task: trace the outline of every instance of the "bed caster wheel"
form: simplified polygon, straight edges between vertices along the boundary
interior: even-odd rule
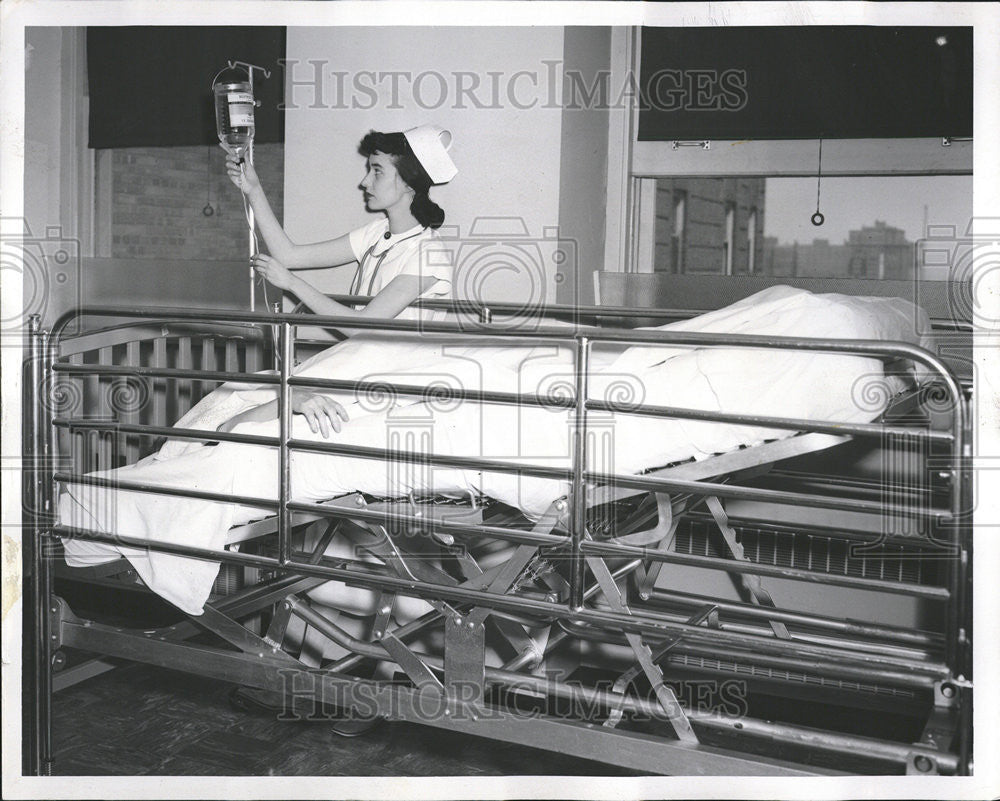
[[[66,666],[67,660],[65,653],[60,650],[52,654],[51,659],[51,665],[53,670],[57,672],[62,670]]]

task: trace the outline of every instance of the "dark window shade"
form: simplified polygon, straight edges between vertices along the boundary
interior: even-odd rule
[[[809,27],[643,28],[641,44],[639,140],[716,139],[720,140],[972,136],[972,29],[968,27]]]
[[[284,83],[283,67],[278,62],[285,60],[285,27],[142,27],[89,27],[87,33],[87,56],[90,105],[89,128],[89,147],[96,148],[203,145],[217,143],[212,86],[213,77],[232,59],[256,64],[272,72],[266,81],[261,73],[254,71],[254,95],[261,104],[255,111],[255,142],[281,142],[284,138],[284,116],[281,108]]]

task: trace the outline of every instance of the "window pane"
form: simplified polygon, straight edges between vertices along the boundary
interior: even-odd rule
[[[655,271],[694,274],[726,274],[730,265],[732,273],[803,277],[840,277],[942,280],[949,278],[948,265],[930,265],[921,258],[920,244],[930,230],[939,239],[942,231],[953,229],[959,238],[965,234],[972,216],[972,176],[931,176],[821,178],[819,208],[825,220],[820,227],[810,223],[817,206],[817,182],[815,178],[682,178],[658,179]]]

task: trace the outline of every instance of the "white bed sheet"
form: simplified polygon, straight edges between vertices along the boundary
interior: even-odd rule
[[[853,356],[738,348],[719,349],[642,346],[623,349],[596,347],[588,395],[592,398],[720,411],[861,423],[876,418],[892,393],[878,360]],[[443,400],[421,401],[372,393],[360,396],[339,393],[351,419],[334,438],[341,443],[506,460],[564,468],[571,465],[572,420],[570,411]],[[348,379],[385,380],[403,384],[546,394],[573,386],[572,347],[455,346],[453,340],[364,334],[327,350],[297,368],[300,375]],[[773,287],[722,310],[664,326],[659,330],[895,340],[919,344],[919,331],[929,330],[923,313],[903,300],[813,294],[787,287]],[[485,494],[536,517],[569,489],[566,482],[509,474],[296,452],[292,454],[292,498],[316,502],[356,490],[380,496]],[[60,497],[60,519],[64,524],[142,538],[218,549],[224,546],[227,529],[262,516],[261,510],[233,504],[72,485]],[[592,412],[589,416],[588,467],[609,472],[632,473],[684,459],[699,458],[795,433],[758,427]],[[276,448],[229,443],[213,445],[177,440],[138,464],[94,475],[166,486],[275,499],[278,495],[278,456]],[[216,563],[129,548],[66,540],[66,559],[70,565],[91,564],[100,553],[126,556],[149,587],[190,614],[200,614],[220,565]],[[178,426],[211,430],[233,413],[276,397],[274,388],[249,389],[227,384],[178,421]],[[277,436],[277,420],[237,426],[237,433]],[[292,424],[294,438],[322,441],[297,414]]]

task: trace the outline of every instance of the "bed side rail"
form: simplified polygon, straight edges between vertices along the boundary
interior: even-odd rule
[[[332,379],[306,379],[291,376],[294,351],[294,328],[302,319],[296,315],[223,311],[214,313],[214,323],[246,323],[275,326],[279,333],[280,364],[281,436],[269,444],[279,445],[283,474],[288,464],[290,449],[329,453],[348,453],[374,459],[418,458],[435,465],[490,469],[502,472],[524,471],[537,476],[571,481],[572,491],[568,512],[569,543],[572,554],[571,607],[581,606],[586,556],[584,525],[588,484],[607,483],[648,491],[713,493],[722,498],[755,498],[767,501],[807,502],[824,508],[869,512],[906,510],[906,500],[895,505],[874,501],[817,497],[791,498],[780,491],[639,476],[605,474],[585,468],[588,413],[616,411],[633,414],[713,421],[873,438],[902,437],[937,443],[948,450],[940,472],[948,474],[949,490],[945,506],[924,511],[936,523],[957,531],[966,505],[963,460],[968,456],[966,411],[962,392],[951,371],[933,354],[905,343],[736,336],[617,329],[524,327],[446,322],[418,322],[395,320],[361,320],[332,317],[310,317],[311,325],[441,333],[480,338],[572,343],[576,353],[574,397],[543,397],[456,390],[455,398],[510,404],[543,404],[570,409],[574,412],[573,463],[571,470],[523,466],[494,460],[392,453],[376,448],[354,448],[337,444],[290,441],[291,415],[288,399],[292,386],[346,389],[364,388],[364,382],[345,382]],[[946,408],[951,424],[946,432],[880,423],[849,424],[649,406],[622,405],[611,401],[586,398],[590,350],[593,342],[652,343],[731,347],[780,348],[819,352],[847,353],[918,362],[937,375],[937,406]],[[83,314],[197,321],[203,319],[205,312],[179,309],[120,309],[108,307],[87,307]],[[288,537],[289,498],[283,481],[281,501],[277,504],[281,562],[291,559]],[[119,433],[164,435],[162,427],[115,421]],[[274,382],[245,372],[226,372],[224,376],[212,372],[209,378]],[[203,433],[172,428],[171,437],[203,439]],[[54,371],[86,372],[86,366],[52,365]],[[426,389],[396,386],[398,393],[422,395]],[[239,434],[219,435],[218,440],[245,441]],[[194,380],[206,377],[206,371],[188,371]],[[146,375],[166,377],[161,370],[147,370]],[[99,422],[73,429],[101,429]],[[58,340],[59,322],[52,333]]]

